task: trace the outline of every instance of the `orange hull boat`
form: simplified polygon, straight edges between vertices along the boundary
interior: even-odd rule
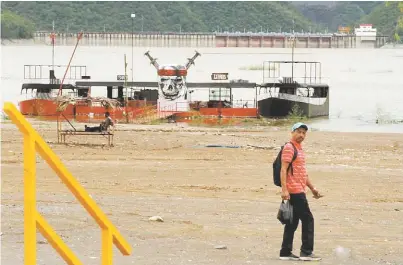
[[[28,100],[20,101],[19,104],[20,112],[24,115],[34,116],[38,116],[42,118],[52,120],[56,120],[59,114],[57,111],[57,105],[55,101],[50,99],[30,99]],[[74,118],[74,105],[69,104],[65,110],[60,112],[68,118]]]
[[[86,102],[82,102],[78,101],[75,105],[69,104],[66,109],[61,112],[57,112],[57,104],[55,100],[49,99],[29,99],[18,102],[20,111],[23,115],[34,116],[47,120],[56,120],[62,114],[67,118],[76,120],[77,122],[96,123],[103,121],[105,118],[105,112],[110,112],[111,117],[118,122],[129,120],[129,122],[144,116],[153,116],[157,115],[157,106],[156,102],[150,102],[144,103],[144,101],[138,100],[130,101],[127,108],[123,107],[114,109],[108,109],[102,106],[91,106]],[[127,110],[128,117],[124,114]]]

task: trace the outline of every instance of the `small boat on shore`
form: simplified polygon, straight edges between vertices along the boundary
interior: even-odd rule
[[[258,85],[258,106],[260,115],[264,117],[271,117],[276,118],[291,115],[304,116],[309,118],[325,116],[329,116],[329,84],[322,83],[321,70],[321,63],[310,61],[270,61],[264,63],[264,68],[268,68],[265,78],[267,82]],[[279,73],[284,73],[284,69],[280,72],[283,65],[292,67],[291,71],[286,74],[290,75],[286,77],[281,77]],[[303,70],[298,72],[294,65],[303,66]],[[295,73],[302,74],[296,78]]]

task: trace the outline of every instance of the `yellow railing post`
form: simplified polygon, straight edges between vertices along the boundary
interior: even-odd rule
[[[24,136],[24,243],[25,265],[36,265],[36,227],[68,265],[82,265],[80,261],[39,213],[36,208],[36,153],[38,152],[41,156],[55,172],[92,217],[93,217],[100,227],[102,234],[102,265],[112,265],[113,257],[113,244],[117,247],[123,255],[130,255],[131,251],[131,247],[112,223],[108,219],[96,203],[79,183],[65,167],[61,161],[53,151],[31,125],[16,108],[12,103],[5,102],[4,110],[13,122],[17,126]]]
[[[36,196],[36,163],[35,140],[33,136],[27,132],[24,135],[24,239],[25,265],[29,265],[36,264]]]
[[[113,257],[113,235],[110,230],[109,227],[107,228],[102,228],[102,265],[112,265]]]

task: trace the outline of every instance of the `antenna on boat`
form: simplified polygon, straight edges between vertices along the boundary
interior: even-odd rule
[[[52,32],[51,36],[52,42],[52,70],[54,70],[54,55],[55,39],[55,23],[53,19],[52,24]]]
[[[124,81],[125,93],[126,93],[125,98],[125,110],[126,118],[126,122],[129,123],[129,118],[127,110],[128,100],[128,96],[127,79],[127,65],[128,65],[126,61],[126,54],[124,54],[124,65],[125,73],[124,71],[125,77]],[[133,87],[133,84],[132,85]]]
[[[292,47],[292,82],[294,82],[294,51],[296,40],[295,34],[293,34],[291,38],[292,44],[291,43]]]

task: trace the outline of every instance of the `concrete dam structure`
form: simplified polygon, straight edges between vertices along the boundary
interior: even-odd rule
[[[295,40],[295,48],[378,48],[383,46],[387,43],[388,37],[384,36],[378,36],[371,41],[353,34],[341,34],[331,33],[327,34],[315,33],[297,33],[293,34],[289,33],[182,33],[137,32],[131,33],[97,32],[84,32],[80,45],[97,46],[122,46],[149,47],[211,47],[274,48],[289,48]],[[77,39],[78,33],[59,33],[55,32],[55,41],[56,45],[74,45]],[[51,44],[51,32],[45,32],[41,31],[34,34],[34,42]]]

